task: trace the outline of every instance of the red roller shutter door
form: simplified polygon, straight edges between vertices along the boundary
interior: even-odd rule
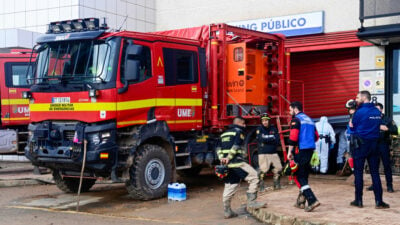
[[[347,111],[344,107],[347,100],[355,97],[358,91],[359,83],[359,48],[349,48],[345,49],[339,49],[323,51],[303,52],[291,53],[291,80],[300,80],[304,82],[304,98],[305,112],[310,116],[314,118],[322,116],[334,116],[347,115]]]

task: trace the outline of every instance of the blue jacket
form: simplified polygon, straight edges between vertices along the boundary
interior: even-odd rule
[[[359,106],[352,119],[354,135],[355,135],[360,138],[369,140],[372,139],[378,139],[380,135],[380,126],[382,123],[381,112],[377,109],[373,103],[364,103]]]
[[[316,135],[315,137],[316,131],[315,125],[314,123],[310,117],[309,117],[305,114],[301,112],[302,113],[298,113],[295,117],[300,120],[300,124],[299,143],[299,149],[314,149],[316,148],[315,141]]]

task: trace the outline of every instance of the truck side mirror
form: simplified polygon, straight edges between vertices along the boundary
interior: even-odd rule
[[[143,48],[143,46],[133,44],[132,41],[128,41],[129,45],[127,46],[125,58],[124,71],[124,86],[118,90],[118,93],[123,93],[127,91],[128,87],[130,81],[136,81],[139,79],[140,71],[139,69],[140,65],[140,56],[142,52]]]
[[[136,59],[130,59],[128,58],[125,63],[124,76],[126,82],[133,81],[134,81],[138,80],[139,76],[139,71],[140,61]]]

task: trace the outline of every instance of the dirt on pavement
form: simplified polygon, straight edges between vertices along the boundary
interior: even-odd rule
[[[321,204],[316,210],[307,214],[304,210],[293,207],[298,194],[298,190],[297,186],[293,185],[279,191],[267,192],[260,196],[260,200],[269,202],[267,209],[258,210],[251,213],[260,218],[268,218],[263,221],[270,221],[279,219],[281,224],[291,224],[297,221],[297,224],[306,224],[310,222],[318,224],[375,225],[375,224],[386,225],[400,224],[399,218],[400,208],[400,181],[399,177],[394,177],[394,188],[398,190],[393,193],[388,193],[384,187],[383,198],[390,205],[390,209],[375,209],[375,202],[373,192],[364,190],[364,194],[363,198],[364,208],[357,208],[350,206],[350,202],[354,199],[354,186],[352,185],[351,178],[347,181],[335,176],[311,175],[310,180],[310,185]],[[365,183],[365,188],[371,184],[369,174],[364,177]],[[385,188],[385,180],[383,176],[381,179]]]

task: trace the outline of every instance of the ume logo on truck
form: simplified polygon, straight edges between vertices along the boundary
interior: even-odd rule
[[[190,109],[177,109],[177,113],[178,117],[194,117],[194,110]]]

